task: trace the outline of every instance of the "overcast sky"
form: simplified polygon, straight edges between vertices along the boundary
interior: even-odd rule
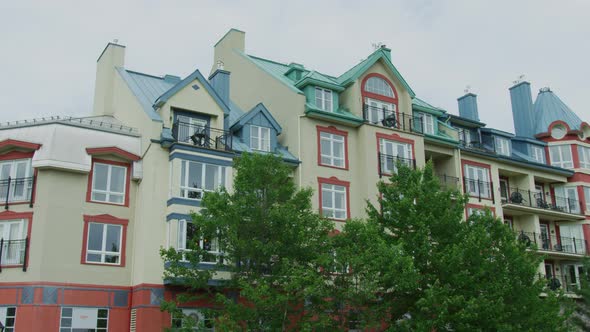
[[[89,115],[92,110],[96,60],[106,43],[115,39],[127,46],[126,68],[158,75],[169,74],[185,76],[198,67],[207,76],[213,62],[213,44],[231,27],[246,31],[246,53],[284,62],[299,62],[309,68],[337,76],[370,54],[374,43],[383,43],[392,49],[392,61],[419,97],[452,113],[457,114],[457,100],[468,84],[478,96],[480,119],[489,126],[513,132],[508,89],[522,73],[532,84],[534,99],[540,87],[549,86],[584,120],[590,121],[590,110],[586,98],[590,91],[590,0],[476,1],[472,0],[344,1],[222,1],[109,1],[27,1],[3,1],[0,5],[0,74],[0,121],[32,118],[50,115]]]

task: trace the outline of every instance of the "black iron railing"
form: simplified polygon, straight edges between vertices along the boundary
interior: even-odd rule
[[[573,199],[560,197],[547,193],[537,192],[515,188],[509,188],[504,192],[502,194],[502,203],[507,204],[515,204],[542,209],[575,214],[582,214],[582,210],[580,201]]]
[[[29,242],[28,238],[16,240],[6,240],[2,238],[0,241],[0,272],[2,272],[2,266],[22,266],[22,270],[26,271],[27,267],[28,257],[28,252]]]
[[[571,254],[584,255],[588,255],[587,242],[585,239],[558,236],[549,234],[544,234],[540,233],[519,231],[517,235],[518,240],[524,243],[528,246],[539,250],[555,252],[559,252]]]
[[[459,177],[451,176],[444,174],[442,175],[438,175],[440,182],[442,188],[451,189],[459,189],[460,187],[460,179]]]
[[[232,151],[232,136],[230,132],[224,130],[177,121],[173,124],[172,131],[173,136],[178,142],[189,143],[201,147],[212,149],[228,151]]]
[[[5,205],[5,209],[9,209],[8,208],[9,203],[22,202],[29,202],[31,208],[33,204],[33,190],[35,182],[35,176],[30,177],[18,178],[13,178],[9,177],[6,179],[0,180],[0,202],[3,202]]]
[[[473,197],[477,197],[480,201],[483,199],[489,199],[495,202],[494,194],[493,189],[493,183],[464,177],[463,180],[464,192]]]
[[[487,144],[480,140],[479,136],[471,137],[471,133],[466,135],[466,129],[460,129],[459,132],[459,141],[461,146],[469,149],[476,150],[488,153],[496,153],[495,141],[494,139],[488,140]]]
[[[410,132],[423,133],[424,129],[423,118],[404,113],[400,113],[396,111],[364,104],[363,107],[363,119],[367,122],[384,126],[384,127],[395,128],[401,130]]]
[[[416,163],[415,159],[404,158],[402,157],[385,154],[381,153],[378,153],[378,160],[379,176],[386,176],[394,174],[397,170],[398,163],[406,166],[410,168],[415,169],[416,167]]]
[[[542,279],[546,280],[548,288],[554,291],[562,290],[562,289],[566,292],[571,293],[576,292],[580,287],[580,277],[575,275],[567,274],[557,274],[547,275],[539,274],[539,279]]]

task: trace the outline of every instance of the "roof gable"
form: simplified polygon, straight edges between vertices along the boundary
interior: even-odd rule
[[[261,114],[265,117],[276,131],[278,136],[281,132],[282,128],[279,124],[274,118],[265,106],[261,102],[249,111],[243,114],[238,118],[233,122],[235,123],[230,124],[230,130],[234,131],[239,129],[242,127],[255,117],[256,115]]]

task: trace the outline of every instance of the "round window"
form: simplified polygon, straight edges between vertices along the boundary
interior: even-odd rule
[[[561,124],[556,124],[551,130],[551,136],[556,139],[561,139],[565,136],[567,132],[565,126]]]

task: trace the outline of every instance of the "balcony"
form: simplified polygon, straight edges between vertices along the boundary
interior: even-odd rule
[[[379,175],[380,177],[385,176],[389,176],[397,172],[397,168],[398,164],[407,166],[407,167],[415,169],[416,167],[416,163],[415,159],[411,159],[380,153],[378,153],[378,161]]]
[[[13,178],[9,177],[6,179],[0,180],[0,202],[3,202],[6,210],[7,208],[8,210],[9,204],[18,203],[24,203],[29,202],[29,206],[32,207],[33,205],[33,197],[32,195],[35,182],[35,176],[30,177],[18,178]]]
[[[519,231],[521,232],[517,232],[518,240],[524,243],[530,248],[554,253],[574,255],[588,255],[587,244],[586,239],[581,239],[542,234],[540,233]]]
[[[563,214],[575,215],[574,219],[584,219],[581,206],[581,202],[575,199],[566,198],[532,191],[515,188],[509,188],[508,192],[502,192],[502,204],[505,210],[513,210],[516,212],[534,212],[548,217],[548,219],[552,219],[551,217],[560,218],[567,217]]]
[[[442,175],[438,175],[440,182],[441,188],[455,190],[459,190],[460,188],[460,178],[444,174]]]
[[[0,241],[0,273],[3,267],[11,267],[22,266],[22,270],[26,271],[27,267],[29,243],[28,238],[16,240],[6,240],[2,238]]]
[[[424,129],[423,118],[403,113],[401,113],[384,108],[376,107],[364,104],[363,107],[363,118],[365,122],[385,126],[383,127],[393,128],[404,131],[424,134],[423,127]]]
[[[232,136],[229,131],[183,122],[178,121],[173,124],[172,130],[172,134],[175,140],[178,142],[186,143],[205,148],[226,151],[232,151]]]
[[[574,293],[580,289],[580,277],[571,275],[542,275],[538,275],[540,279],[546,279],[548,288],[554,291],[563,290],[567,293]]]
[[[463,180],[464,192],[470,196],[470,197],[474,197],[479,199],[480,202],[483,199],[491,200],[495,202],[494,194],[493,189],[493,183],[491,182],[482,181],[477,179],[472,179],[464,177]]]

